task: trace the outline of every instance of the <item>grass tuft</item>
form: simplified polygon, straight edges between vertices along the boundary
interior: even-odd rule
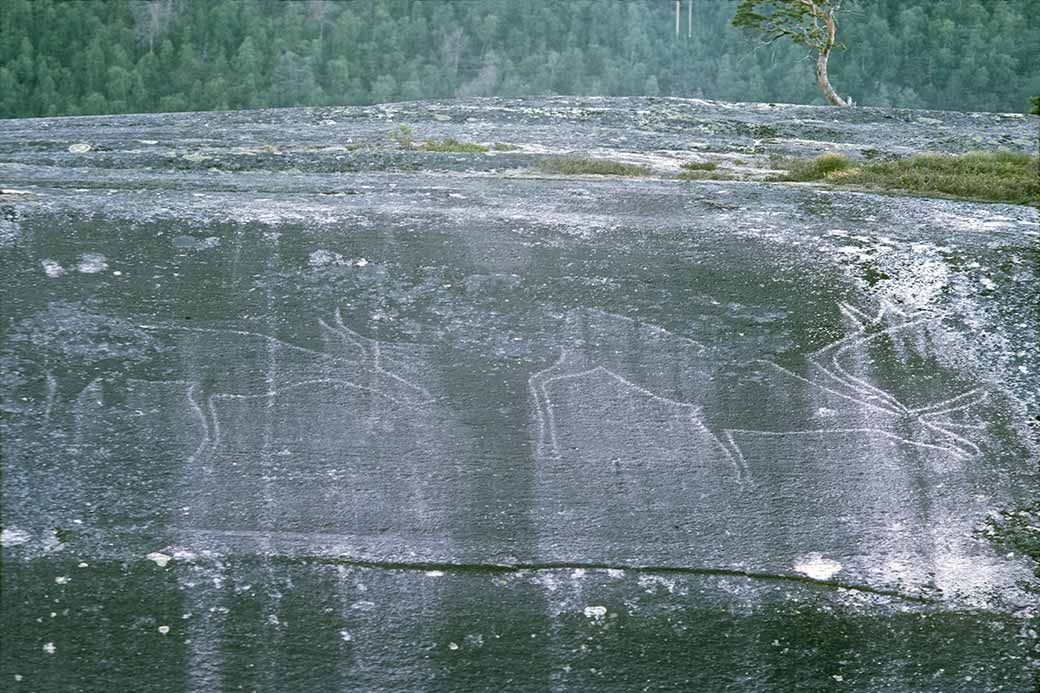
[[[841,171],[845,171],[853,167],[852,163],[845,155],[834,153],[827,153],[809,160],[796,160],[788,162],[788,172],[780,177],[784,181],[810,181],[824,179],[830,174]]]
[[[976,200],[1040,206],[1040,162],[1037,157],[1006,151],[977,152],[961,155],[923,155],[890,161],[855,165],[844,156],[837,154],[826,154],[808,161],[785,161],[787,172],[774,180],[807,181],[818,180],[839,185],[851,185],[880,190],[897,190],[929,195],[943,195]]]
[[[633,176],[646,176],[650,174],[650,170],[646,167],[604,159],[582,158],[550,158],[538,161],[538,168],[547,173],[575,175],[587,174],[598,175]]]
[[[495,151],[515,151],[521,148],[516,145],[505,143],[494,143],[492,147]]]
[[[475,153],[481,153],[489,151],[489,147],[473,142],[461,142],[452,138],[448,138],[443,140],[429,140],[423,143],[421,149],[425,151],[434,152]]]
[[[411,127],[406,124],[401,124],[390,132],[390,136],[402,149],[411,149],[414,142],[414,133]]]
[[[717,164],[714,162],[686,162],[680,165],[681,167],[689,171],[713,171],[717,169]]]

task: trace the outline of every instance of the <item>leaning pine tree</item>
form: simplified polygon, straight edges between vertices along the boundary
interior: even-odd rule
[[[764,35],[767,44],[782,37],[787,37],[795,43],[809,48],[817,53],[816,73],[819,84],[825,96],[832,104],[845,107],[850,105],[835,92],[828,78],[827,66],[830,53],[835,48],[845,48],[836,41],[837,26],[834,15],[839,8],[841,0],[740,0],[732,22],[734,27],[745,27]]]

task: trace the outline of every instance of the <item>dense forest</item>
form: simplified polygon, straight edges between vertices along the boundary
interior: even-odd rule
[[[512,96],[553,94],[686,96],[741,101],[823,103],[807,51],[782,40],[765,46],[756,36],[730,26],[737,0],[683,0],[677,33],[674,0],[300,0],[0,0],[0,117],[163,111],[244,109],[276,106],[356,104],[480,95]],[[1029,97],[1040,92],[1040,0],[845,0],[839,14],[839,39],[848,47],[831,58],[831,79],[838,91],[860,105],[1021,112],[1029,109]]]

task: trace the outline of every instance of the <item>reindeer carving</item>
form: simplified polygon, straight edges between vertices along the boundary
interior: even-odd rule
[[[347,326],[338,307],[332,321],[318,320],[323,349],[319,351],[295,345],[265,334],[230,328],[200,327],[187,322],[134,324],[89,313],[75,306],[62,304],[27,322],[26,329],[34,331],[16,339],[34,345],[42,343],[47,350],[59,352],[61,369],[57,376],[44,359],[46,395],[45,419],[54,407],[75,403],[87,392],[95,391],[90,384],[115,380],[178,383],[187,387],[188,404],[203,428],[203,441],[192,457],[202,459],[215,446],[220,432],[214,405],[215,398],[273,396],[282,390],[318,383],[337,383],[407,407],[431,401],[430,391],[395,371],[408,369],[401,356],[390,356],[387,352],[411,353],[409,347],[394,347],[360,335]],[[38,371],[39,348],[21,357]]]
[[[973,408],[983,403],[990,394],[983,387],[973,387],[939,400],[914,407],[892,392],[869,382],[864,378],[853,374],[845,361],[858,349],[868,349],[883,342],[902,340],[918,341],[948,315],[933,313],[910,315],[889,303],[883,303],[875,315],[869,315],[848,304],[838,306],[855,329],[845,337],[817,351],[807,359],[820,378],[809,383],[814,387],[831,390],[852,402],[874,409],[894,426],[916,429],[933,437],[938,445],[957,457],[969,457],[980,453],[979,446],[964,436],[964,432],[984,429],[985,425],[980,420],[964,418],[971,416]]]
[[[553,382],[596,374],[607,374],[620,384],[627,383],[646,392],[651,396],[676,402],[692,410],[698,409],[700,398],[710,378],[709,363],[703,356],[705,348],[693,340],[675,336],[663,329],[625,317],[593,309],[577,309],[566,314],[560,358],[552,366],[530,376],[529,389],[536,409],[538,449],[543,453],[559,455],[556,425],[549,389]],[[654,363],[640,359],[640,354],[658,357]]]
[[[942,338],[941,315],[908,315],[885,304],[873,317],[844,304],[840,307],[851,328],[846,336],[807,356],[804,376],[765,359],[727,368],[725,377],[696,342],[629,319],[584,309],[565,316],[560,359],[529,378],[536,452],[536,516],[545,528],[539,550],[545,560],[562,561],[578,554],[604,562],[682,563],[731,569],[752,565],[779,574],[795,570],[811,555],[824,555],[849,571],[887,585],[894,575],[926,581],[935,539],[960,560],[955,536],[964,529],[948,506],[969,503],[973,472],[957,468],[983,449],[970,435],[985,428],[975,409],[989,396],[985,388],[965,387],[942,364],[926,362],[924,342]],[[869,358],[885,355],[904,340],[916,344],[906,362],[893,359],[889,370],[917,369],[904,387],[884,381],[887,371],[870,372]],[[927,498],[918,487],[920,480],[937,468],[949,474],[944,498]],[[910,567],[897,569],[874,565],[881,554]],[[940,528],[931,528],[934,518],[945,518]],[[912,403],[915,388],[927,390]]]
[[[204,426],[203,442],[192,457],[202,459],[219,443],[219,425],[214,406],[215,399],[275,396],[278,392],[307,385],[334,384],[371,393],[400,405],[413,406],[429,402],[432,398],[428,390],[391,371],[396,361],[383,355],[383,344],[362,336],[348,328],[338,307],[332,325],[319,318],[318,322],[325,345],[325,351],[320,352],[291,344],[270,336],[242,330],[207,328],[180,325],[144,324],[137,326],[163,342],[173,341],[177,346],[171,353],[183,360],[187,355],[201,354],[203,358],[188,365],[188,398],[191,408]],[[149,363],[150,370],[157,364]]]
[[[700,343],[653,326],[600,311],[580,309],[566,315],[560,358],[551,366],[530,376],[529,387],[535,410],[537,447],[540,455],[560,456],[559,437],[551,390],[567,380],[608,375],[621,386],[632,387],[688,410],[691,416],[700,416],[714,368]],[[941,321],[945,315],[909,315],[889,304],[883,304],[873,317],[846,303],[839,308],[852,325],[851,333],[808,356],[809,377],[801,376],[768,360],[753,361],[755,367],[778,374],[788,385],[825,393],[848,405],[876,413],[868,426],[852,428],[829,424],[827,428],[789,429],[788,433],[831,430],[835,432],[868,431],[921,446],[938,448],[959,459],[979,454],[979,445],[968,438],[970,432],[984,429],[986,425],[971,416],[972,410],[989,396],[984,387],[969,388],[935,402],[915,406],[852,371],[847,359],[857,350],[868,349],[885,340],[912,339],[917,332]],[[724,415],[711,416],[716,435],[739,465],[741,454],[734,434],[757,432],[727,423]],[[786,429],[769,426],[763,417],[764,433],[782,433]],[[920,440],[906,440],[907,428],[920,432]]]

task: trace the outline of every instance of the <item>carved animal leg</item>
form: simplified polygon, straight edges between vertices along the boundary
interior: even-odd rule
[[[428,390],[384,368],[383,362],[393,365],[395,361],[382,356],[379,342],[362,336],[350,329],[344,322],[341,310],[337,307],[335,314],[336,329],[347,343],[354,345],[361,350],[364,360],[375,372],[391,381],[394,387],[402,387],[411,394],[412,404],[425,404],[431,402],[435,399]]]

